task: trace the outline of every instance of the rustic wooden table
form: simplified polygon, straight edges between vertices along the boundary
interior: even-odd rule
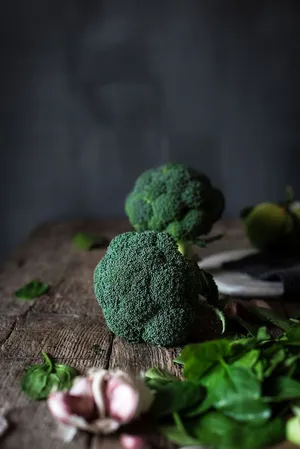
[[[176,372],[172,359],[178,352],[178,348],[169,349],[153,347],[146,345],[133,345],[115,336],[107,329],[101,310],[96,301],[93,290],[93,272],[96,265],[106,250],[95,250],[88,252],[76,250],[71,243],[73,236],[80,231],[111,237],[130,229],[126,221],[71,221],[50,223],[38,227],[30,236],[27,241],[15,251],[0,272],[0,299],[1,303],[0,332],[1,349],[0,358],[0,407],[6,405],[10,407],[9,417],[10,428],[0,442],[1,449],[61,449],[67,446],[54,436],[55,424],[47,409],[45,402],[30,401],[21,393],[19,384],[24,368],[30,364],[40,362],[41,351],[45,351],[61,362],[73,366],[82,372],[93,366],[108,368],[119,368],[135,373],[154,365]],[[226,232],[226,237],[202,250],[202,256],[222,250],[243,248],[248,246],[239,222],[233,221],[218,223],[217,228]],[[15,289],[36,278],[50,284],[51,288],[47,294],[33,301],[21,301],[14,297]],[[82,433],[69,445],[69,449],[99,449],[118,448],[120,443],[114,438],[93,437]],[[281,445],[282,449],[289,449],[291,445]],[[205,328],[202,335],[205,339]]]

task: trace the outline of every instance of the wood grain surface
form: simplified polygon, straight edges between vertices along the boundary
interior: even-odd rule
[[[140,344],[133,345],[113,335],[106,326],[102,312],[95,299],[93,288],[93,270],[106,251],[102,249],[87,252],[78,250],[72,246],[72,238],[79,231],[102,235],[110,239],[115,235],[130,229],[127,221],[96,221],[78,220],[74,221],[47,223],[38,227],[1,268],[0,275],[0,341],[1,345],[0,362],[0,407],[6,404],[9,408],[8,419],[11,426],[0,442],[1,449],[59,449],[67,447],[55,435],[55,424],[43,401],[39,402],[28,400],[20,391],[20,379],[25,367],[41,360],[41,351],[45,351],[61,362],[73,366],[83,373],[90,367],[119,368],[134,373],[144,370],[154,365],[162,367],[176,373],[176,367],[171,360],[178,354],[179,348],[167,349]],[[229,249],[249,247],[239,221],[217,223],[215,232],[225,232],[225,237],[200,251],[202,256]],[[68,449],[111,449],[120,447],[117,437],[105,438],[95,437],[81,433],[68,445]],[[23,301],[16,298],[13,293],[24,284],[36,278],[50,284],[51,288],[46,295],[31,301]],[[152,429],[143,429],[141,424],[140,431],[146,433],[151,448],[170,448],[171,446],[155,434]],[[207,328],[202,326],[202,338],[210,338]],[[281,444],[277,449],[293,449],[291,444]],[[208,315],[204,320],[208,327],[212,317]],[[276,307],[282,307],[279,302]]]

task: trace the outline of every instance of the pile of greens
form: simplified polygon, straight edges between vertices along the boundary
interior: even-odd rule
[[[204,445],[216,449],[259,449],[287,439],[296,444],[300,444],[300,348],[300,325],[296,324],[278,338],[272,338],[264,327],[260,328],[256,336],[236,339],[223,339],[186,346],[174,362],[182,365],[184,380],[156,368],[152,368],[146,372],[146,383],[155,393],[156,397],[152,411],[155,420],[161,432],[170,440],[182,446]]]

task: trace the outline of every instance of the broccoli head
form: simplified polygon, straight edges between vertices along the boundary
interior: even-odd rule
[[[199,236],[207,234],[211,231],[213,225],[221,216],[224,208],[225,200],[221,191],[213,187],[210,181],[206,176],[188,168],[181,164],[171,163],[145,171],[136,181],[133,189],[126,199],[125,210],[132,225],[137,232],[148,230],[159,231],[166,231],[178,242],[191,241]]]
[[[118,235],[111,241],[106,253],[95,269],[94,276],[94,287],[97,300],[103,311],[109,329],[117,335],[123,337],[131,342],[145,342],[156,345],[170,346],[184,343],[188,340],[199,306],[199,295],[204,296],[211,303],[217,302],[218,291],[211,275],[205,272],[198,267],[197,263],[187,259],[179,252],[175,241],[168,233],[151,231],[139,232],[128,232]]]

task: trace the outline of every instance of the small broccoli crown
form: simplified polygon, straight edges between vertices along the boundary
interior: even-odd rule
[[[186,342],[192,325],[196,318],[196,312],[199,303],[198,299],[200,294],[204,296],[207,292],[207,280],[196,263],[183,257],[177,248],[177,243],[167,232],[144,231],[146,232],[127,232],[119,235],[112,240],[103,259],[98,264],[94,273],[94,285],[96,298],[103,311],[109,329],[117,335],[123,337],[132,342],[146,342],[157,345],[171,346]]]
[[[126,199],[125,210],[132,225],[137,231],[149,230],[169,232],[177,240],[190,240],[210,232],[214,223],[221,217],[225,205],[224,197],[221,192],[213,187],[206,176],[188,168],[181,164],[170,163],[147,171],[140,175],[136,181],[133,189]]]

